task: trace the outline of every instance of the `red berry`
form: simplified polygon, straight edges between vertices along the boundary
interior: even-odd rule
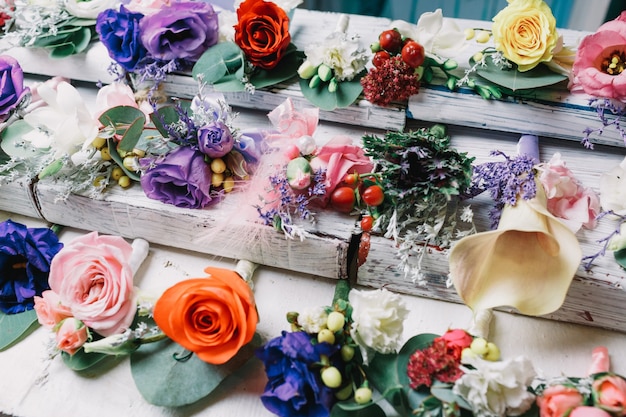
[[[343,179],[343,181],[346,185],[355,186],[357,183],[359,179],[359,175],[355,173],[351,174],[346,174]]]
[[[368,205],[372,207],[378,206],[383,203],[384,197],[384,193],[382,188],[378,185],[371,185],[365,189],[361,196],[363,201]]]
[[[347,213],[351,212],[354,207],[356,200],[355,193],[352,188],[347,186],[343,186],[335,189],[332,193],[330,199],[331,204],[334,209],[340,212]]]
[[[367,232],[371,231],[372,227],[373,227],[374,219],[373,217],[369,215],[364,215],[366,216],[363,216],[360,222],[360,226],[362,231]]]
[[[413,68],[417,68],[423,64],[425,57],[425,53],[424,49],[422,45],[414,41],[406,42],[402,49],[401,56],[402,54],[402,60],[408,65]]]
[[[372,62],[375,67],[379,67],[383,65],[387,60],[389,60],[390,56],[389,52],[385,51],[386,50],[381,50],[376,53],[372,59]]]
[[[390,29],[383,32],[379,35],[379,41],[381,48],[391,53],[396,53],[400,51],[403,42],[402,37],[399,31],[394,29]]]
[[[366,261],[371,245],[370,240],[370,232],[363,232],[361,238],[359,245],[358,254],[357,265],[359,266],[363,265]]]

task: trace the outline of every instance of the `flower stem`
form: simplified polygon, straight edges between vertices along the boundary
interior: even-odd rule
[[[63,225],[57,224],[53,224],[50,226],[50,230],[51,230],[58,236],[61,231],[64,227]]]
[[[238,261],[234,271],[252,288],[253,284],[252,278],[255,271],[258,266],[258,264],[252,262],[244,259]]]
[[[335,305],[341,300],[347,301],[349,292],[351,288],[348,279],[339,279],[336,284],[333,299],[332,305]]]

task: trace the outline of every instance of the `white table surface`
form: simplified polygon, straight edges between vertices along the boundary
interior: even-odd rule
[[[128,359],[124,359],[97,375],[78,374],[65,367],[59,357],[52,360],[47,359],[46,342],[49,336],[47,329],[39,328],[20,343],[0,353],[0,413],[22,417],[49,417],[174,416],[216,416],[269,416],[259,398],[267,381],[260,361],[240,370],[209,396],[195,404],[179,409],[168,409],[149,405],[141,396],[133,383]],[[626,375],[626,335],[601,329],[496,312],[491,328],[490,339],[500,346],[503,357],[525,355],[532,360],[538,372],[546,376],[583,376],[586,372],[592,349],[599,345],[607,346],[611,354],[613,371]],[[266,340],[278,336],[282,330],[290,330],[284,315],[289,311],[298,311],[310,306],[328,305],[332,299],[335,281],[261,266],[255,274],[255,294],[260,316],[258,332]],[[236,261],[160,246],[152,245],[149,255],[136,276],[135,284],[145,291],[158,294],[179,280],[203,275],[203,268],[209,265],[234,268]],[[449,328],[467,328],[471,322],[471,310],[462,305],[409,296],[401,296],[411,311],[406,322],[404,340],[418,333],[442,333]],[[44,226],[41,221],[0,212],[0,220],[11,218],[31,226]],[[66,242],[86,231],[63,229],[60,240]],[[81,88],[81,92],[93,99],[94,90]],[[333,131],[332,127],[325,125],[319,129],[322,134]]]

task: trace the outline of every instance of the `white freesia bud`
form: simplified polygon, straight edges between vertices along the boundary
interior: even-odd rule
[[[85,353],[100,353],[110,355],[124,355],[132,353],[137,349],[139,345],[136,340],[132,331],[128,331],[121,334],[117,334],[92,342],[85,343],[83,346]]]
[[[349,20],[350,20],[349,16],[345,14],[341,14],[336,25],[335,32],[344,33],[346,33],[349,24]]]
[[[300,66],[297,71],[300,77],[304,79],[310,79],[315,75],[317,74],[317,66],[313,64],[308,60],[305,60]]]

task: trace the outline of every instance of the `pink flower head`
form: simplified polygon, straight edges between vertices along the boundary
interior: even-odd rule
[[[75,318],[105,337],[122,332],[130,326],[136,311],[136,305],[133,284],[133,272],[129,262],[133,247],[122,238],[117,236],[99,236],[96,231],[74,239],[68,244],[53,258],[49,278],[50,289],[57,293],[62,304],[68,307]]]
[[[595,380],[592,385],[594,399],[597,406],[613,414],[622,416],[626,414],[626,380],[617,375],[609,374]]]
[[[305,108],[300,111],[296,111],[290,98],[288,98],[281,104],[271,111],[268,115],[268,117],[274,128],[278,130],[278,134],[269,135],[266,139],[271,140],[286,138],[297,139],[306,135],[312,136],[316,130],[319,118],[319,108]]]
[[[612,417],[611,415],[602,409],[590,406],[581,406],[576,408],[570,413],[568,417]]]
[[[537,401],[540,411],[540,417],[563,417],[569,413],[570,411],[583,404],[583,398],[580,392],[576,389],[572,387],[568,387],[561,385],[555,385],[544,390],[541,396],[537,397]]]
[[[57,330],[56,337],[57,347],[61,350],[71,355],[73,355],[79,349],[80,349],[87,340],[88,336],[87,327],[79,320],[71,317],[63,320]]]
[[[559,153],[556,153],[548,163],[544,164],[539,178],[545,190],[548,201],[548,210],[555,216],[564,220],[573,231],[577,231],[582,226],[590,229],[595,227],[596,223],[596,217],[600,211],[600,203],[599,198],[595,192],[589,188],[585,188],[574,176],[573,172],[567,168]]]
[[[454,354],[458,360],[460,360],[463,349],[468,348],[471,344],[473,339],[471,335],[462,329],[451,329],[441,336],[434,340],[444,340],[449,348],[453,350]]]
[[[619,17],[600,26],[596,32],[584,38],[578,48],[572,70],[572,81],[570,87],[572,91],[582,91],[595,97],[622,100],[626,100],[626,71],[623,71],[626,62],[626,10]],[[615,63],[615,67],[610,66]]]
[[[373,169],[373,164],[370,158],[366,156],[364,151],[361,147],[354,145],[352,139],[346,136],[338,136],[333,138],[323,146],[317,150],[311,162],[311,166],[313,170],[326,169],[325,189],[326,187],[325,200],[326,203],[339,183],[340,184],[346,174],[355,172],[361,174],[371,173]]]
[[[67,307],[62,304],[58,295],[53,291],[47,290],[43,292],[41,297],[37,296],[34,297],[34,308],[36,312],[39,323],[45,327],[51,329],[64,319],[72,316],[71,311]]]

